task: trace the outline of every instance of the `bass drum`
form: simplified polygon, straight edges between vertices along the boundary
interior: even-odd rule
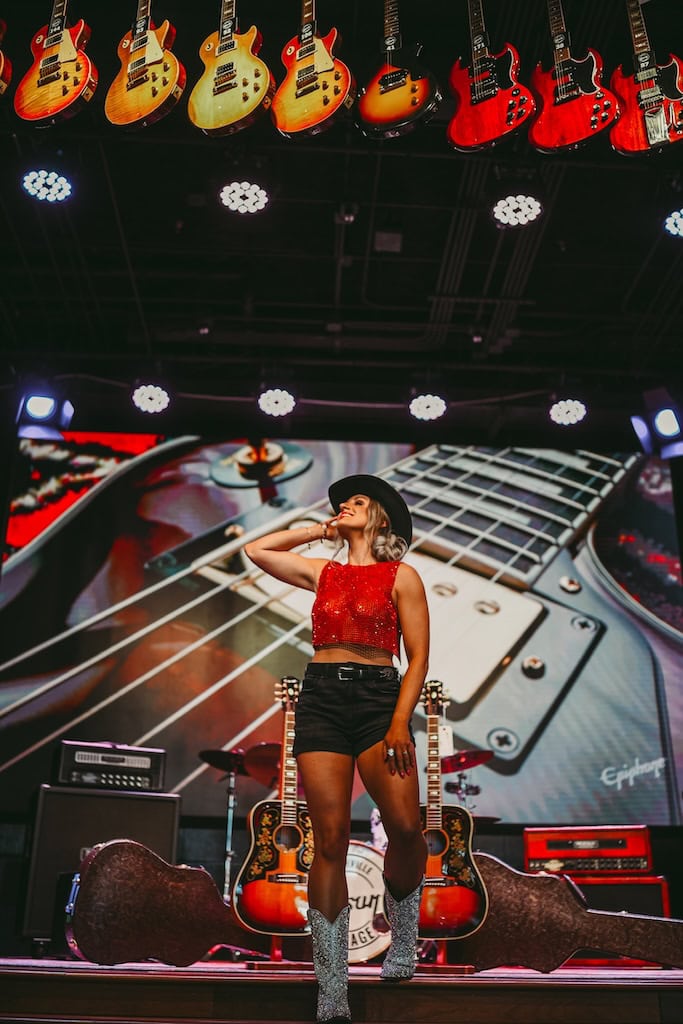
[[[365,843],[351,839],[346,860],[346,874],[349,896],[350,914],[349,937],[349,963],[360,963],[368,961],[385,952],[391,940],[389,923],[384,913],[384,881],[383,877],[384,855],[381,851]]]

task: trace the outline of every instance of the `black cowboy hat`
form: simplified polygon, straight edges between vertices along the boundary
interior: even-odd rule
[[[356,494],[362,494],[379,502],[389,516],[392,531],[410,543],[412,539],[412,520],[407,504],[394,487],[382,478],[373,475],[359,474],[342,478],[331,485],[328,492],[330,503],[337,514],[341,503]]]

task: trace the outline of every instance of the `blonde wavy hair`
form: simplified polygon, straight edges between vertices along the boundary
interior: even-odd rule
[[[382,505],[374,499],[370,499],[368,510],[368,521],[365,531],[373,557],[378,561],[400,561],[408,550],[408,545],[405,539],[391,530],[390,517]]]

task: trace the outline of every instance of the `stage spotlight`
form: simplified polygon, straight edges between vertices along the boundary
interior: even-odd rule
[[[255,214],[265,209],[269,199],[268,193],[263,187],[255,183],[244,180],[239,182],[235,180],[224,186],[220,193],[220,199],[223,205],[232,211],[242,214]]]
[[[675,402],[666,388],[660,388],[643,393],[644,411],[631,416],[631,424],[645,454],[657,454],[664,458],[671,458],[675,456],[683,455],[683,409],[679,403]]]
[[[68,178],[56,171],[43,169],[35,169],[29,171],[24,175],[22,183],[23,187],[28,194],[37,200],[52,203],[64,202],[72,195],[72,185]]]
[[[296,400],[293,394],[288,390],[284,388],[269,388],[262,389],[258,397],[258,405],[262,412],[270,416],[277,417],[285,416],[292,412],[296,406]]]
[[[494,219],[499,227],[509,227],[526,226],[538,218],[543,213],[543,208],[539,200],[532,195],[520,193],[516,194],[510,194],[498,200],[494,205],[491,212]]]
[[[562,426],[572,426],[582,421],[587,416],[587,409],[585,404],[581,400],[573,398],[566,398],[564,399],[554,400],[550,407],[549,412],[550,419],[555,423]]]
[[[672,210],[666,218],[664,224],[665,230],[673,236],[683,237],[683,208]]]
[[[68,429],[74,414],[74,407],[70,400],[64,398],[58,387],[51,387],[42,384],[26,387],[19,403],[17,419],[19,436],[32,437],[61,437],[60,431]]]
[[[444,415],[447,409],[447,403],[442,397],[432,394],[422,393],[424,394],[416,394],[411,400],[409,404],[409,412],[416,419],[424,421],[429,421],[437,419]]]
[[[133,387],[131,398],[133,405],[145,414],[159,414],[169,407],[171,398],[168,390],[163,386],[150,382],[137,381]]]

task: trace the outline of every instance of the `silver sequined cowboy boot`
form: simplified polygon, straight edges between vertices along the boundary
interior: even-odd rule
[[[348,941],[350,908],[348,905],[342,909],[334,922],[330,922],[321,911],[309,908],[308,917],[311,927],[313,962],[318,983],[317,1024],[350,1024],[350,1013],[348,1001]]]
[[[419,909],[424,881],[423,878],[416,889],[401,900],[396,900],[391,893],[385,879],[385,901],[392,937],[392,941],[383,963],[380,976],[383,981],[408,980],[414,976],[416,965]]]

